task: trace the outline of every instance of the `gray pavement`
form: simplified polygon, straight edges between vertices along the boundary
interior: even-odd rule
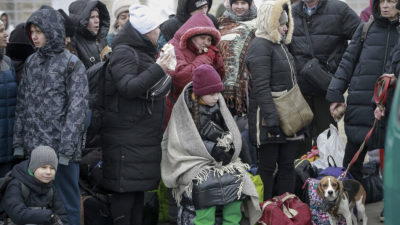
[[[380,222],[380,215],[382,211],[383,207],[383,201],[379,201],[381,202],[371,203],[367,204],[366,207],[366,214],[368,218],[368,225],[382,225],[385,223]]]
[[[383,201],[379,201],[381,202],[370,203],[366,205],[366,214],[368,218],[368,224],[366,225],[384,225],[384,223],[380,222],[380,215],[382,211],[383,207]],[[159,223],[159,225],[170,225],[167,223]],[[360,225],[363,223],[361,222],[358,224]]]

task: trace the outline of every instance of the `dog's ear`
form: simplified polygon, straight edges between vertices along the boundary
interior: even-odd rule
[[[324,190],[322,186],[322,182],[321,181],[323,180],[321,180],[318,185],[316,192],[319,197],[323,199],[324,197]]]

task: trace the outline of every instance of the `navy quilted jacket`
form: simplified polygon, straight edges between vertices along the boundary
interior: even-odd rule
[[[13,158],[12,138],[13,136],[13,128],[15,113],[17,90],[17,86],[14,67],[11,60],[6,56],[0,55],[0,164],[10,162]]]
[[[344,94],[346,90],[348,91],[347,106],[344,119],[345,125],[345,129],[348,140],[355,144],[359,144],[363,143],[365,137],[373,125],[374,121],[374,109],[371,105],[371,100],[374,93],[374,86],[376,81],[385,71],[385,66],[389,61],[389,57],[391,52],[398,40],[399,34],[396,29],[399,25],[398,20],[392,21],[380,16],[379,7],[379,0],[374,3],[374,21],[368,31],[365,42],[361,44],[361,38],[363,25],[359,26],[354,35],[330,84],[326,97],[329,102],[344,102]]]

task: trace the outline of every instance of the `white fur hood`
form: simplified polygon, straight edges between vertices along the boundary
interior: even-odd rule
[[[283,10],[286,10],[288,17],[288,29],[285,41],[285,44],[289,44],[291,42],[293,33],[294,25],[291,8],[290,0],[278,0],[274,1],[267,1],[262,4],[258,9],[257,15],[257,27],[256,36],[262,38],[269,40],[274,43],[279,44],[281,40],[281,37],[279,33],[278,29],[280,25],[279,23],[279,19]]]

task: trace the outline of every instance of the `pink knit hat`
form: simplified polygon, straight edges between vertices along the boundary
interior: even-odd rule
[[[224,88],[223,84],[219,75],[215,69],[211,66],[209,65],[201,65],[195,69],[193,77],[193,91],[195,95],[200,96],[221,92]]]

